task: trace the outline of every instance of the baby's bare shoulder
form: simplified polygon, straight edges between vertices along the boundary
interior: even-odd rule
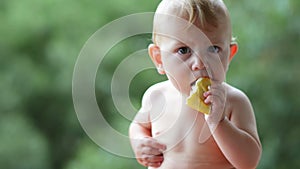
[[[162,81],[164,82],[160,82],[153,85],[148,88],[144,94],[143,98],[144,97],[146,97],[146,98],[158,95],[160,95],[167,92],[170,88],[170,82],[168,81]]]
[[[163,93],[167,87],[167,82],[159,82],[161,83],[157,83],[149,87],[145,92],[142,98],[142,103],[138,113],[135,118],[136,121],[143,123],[144,126],[148,127],[151,125],[147,122],[150,122],[149,115],[154,109],[156,104],[160,99],[161,101],[163,97],[162,97],[164,93]]]
[[[170,82],[168,81],[164,81],[155,84],[149,87],[145,92],[143,96],[142,103],[142,104],[146,105],[150,103],[153,103],[153,101],[157,100],[162,97],[165,96],[168,91],[170,87]]]
[[[227,98],[229,102],[234,103],[249,102],[249,99],[245,93],[241,90],[228,84],[226,84],[227,88]]]
[[[246,94],[242,91],[241,90],[229,85],[226,86],[228,86],[227,91],[227,105],[229,106],[231,121],[241,128],[251,131],[252,129],[255,125],[255,117],[252,105],[249,99]]]
[[[149,87],[148,90],[152,91],[153,90],[165,90],[169,88],[170,88],[171,83],[167,80],[168,81],[164,81],[156,83]]]

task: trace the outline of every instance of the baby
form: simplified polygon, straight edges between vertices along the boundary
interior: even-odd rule
[[[232,41],[230,18],[226,7],[222,0],[163,0],[158,6],[154,19],[153,42],[148,49],[150,56],[160,74],[166,74],[168,80],[151,86],[144,94],[141,107],[129,129],[129,134],[133,150],[139,163],[151,169],[155,168],[166,169],[224,169],[228,168],[249,169],[256,168],[260,158],[262,149],[257,131],[255,117],[250,101],[242,91],[224,82],[226,73],[230,62],[237,51],[237,44]],[[186,105],[186,100],[190,93],[192,87],[199,78],[208,78],[212,81],[209,90],[203,94],[205,104],[210,105],[212,111],[207,115],[192,109]]]

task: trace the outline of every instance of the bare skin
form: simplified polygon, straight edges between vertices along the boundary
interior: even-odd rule
[[[164,19],[157,21],[157,31],[165,29],[167,33],[171,34],[178,39],[167,37],[158,37],[159,41],[149,46],[149,55],[156,66],[160,74],[166,74],[169,80],[154,85],[149,88],[143,96],[141,108],[130,126],[129,133],[133,150],[139,163],[151,169],[155,168],[164,169],[200,169],[212,168],[216,169],[220,168],[224,169],[228,168],[249,169],[256,167],[260,158],[261,152],[261,144],[257,133],[255,117],[252,106],[247,96],[240,90],[224,82],[229,63],[237,51],[237,43],[231,43],[231,30],[229,16],[225,15],[217,28],[209,26],[204,28],[196,24],[197,29],[201,29],[204,34],[211,43],[202,42],[205,40],[202,34],[198,34],[193,28],[189,29],[181,25],[170,27],[165,22],[171,23],[171,19]],[[208,116],[186,107],[185,101],[191,89],[191,84],[199,78],[204,77],[209,77],[209,70],[214,72],[214,76],[210,77],[212,81],[209,91],[204,94],[206,104],[211,105],[212,110]],[[177,10],[168,6],[161,5],[159,10],[172,12]],[[204,56],[194,51],[206,51],[207,59],[207,63],[202,62]],[[221,5],[224,10],[223,14],[227,13],[224,5]],[[214,56],[218,56],[218,60],[214,60]],[[189,43],[185,45],[182,41]],[[186,16],[179,16],[185,19]]]
[[[142,165],[149,166],[149,169],[153,168],[168,169],[181,169],[230,168],[234,168],[233,163],[238,168],[239,164],[243,168],[248,168],[243,166],[243,157],[251,162],[251,157],[256,155],[252,153],[258,152],[259,147],[258,136],[255,127],[255,121],[252,109],[249,101],[245,95],[240,91],[229,85],[225,84],[227,91],[227,98],[225,112],[226,117],[219,125],[217,129],[207,141],[201,144],[197,141],[205,121],[204,115],[185,106],[181,101],[184,100],[178,92],[168,80],[153,86],[145,93],[143,103],[144,103],[136,120],[143,123],[132,123],[130,129],[130,135],[135,136],[136,140],[132,142],[137,154],[138,160]],[[160,105],[165,102],[165,110],[155,110],[156,105]],[[240,123],[247,120],[247,124]],[[243,114],[238,113],[243,109]],[[225,131],[229,129],[231,133]],[[152,114],[149,112],[157,112]]]

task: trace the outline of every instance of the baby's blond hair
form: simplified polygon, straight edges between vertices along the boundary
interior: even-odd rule
[[[190,24],[194,24],[200,28],[202,29],[206,29],[208,25],[212,26],[217,28],[221,22],[225,22],[229,21],[230,23],[229,15],[226,7],[222,0],[162,0],[162,1],[158,7],[156,13],[163,14],[168,14],[175,15],[181,17],[182,17],[187,20]],[[154,19],[153,40],[154,43],[156,43],[156,19]]]

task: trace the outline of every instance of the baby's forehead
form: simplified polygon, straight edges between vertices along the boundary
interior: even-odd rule
[[[222,0],[162,0],[158,7],[156,11],[156,14],[166,14],[176,16],[187,20],[193,24],[197,25],[198,23],[198,27],[208,25],[214,25],[216,26],[221,23],[229,21],[229,15],[226,7]]]
[[[188,21],[184,23],[187,28],[190,25],[195,25],[199,29],[204,32],[206,32],[213,36],[216,32],[218,37],[225,37],[231,39],[231,28],[230,21],[226,6],[222,2],[221,0],[163,0],[159,6],[158,6],[154,20],[154,31],[153,29],[154,34],[153,38],[155,39],[158,32],[166,26],[170,24],[170,20],[174,19],[174,17],[180,18]]]

